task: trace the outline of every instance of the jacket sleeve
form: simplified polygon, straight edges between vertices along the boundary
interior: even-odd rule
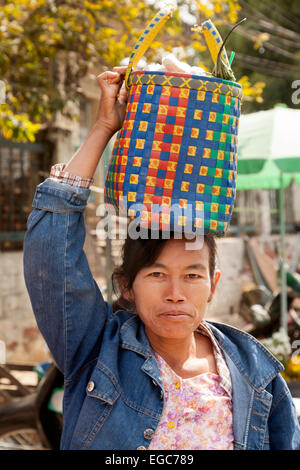
[[[273,390],[273,402],[269,418],[269,430],[270,446],[271,450],[300,450],[300,428],[296,412],[296,409],[289,389],[284,379],[279,375],[274,379]]]
[[[62,371],[67,379],[71,380],[74,375],[89,359],[94,359],[97,355],[97,350],[103,328],[110,311],[110,306],[105,302],[97,285],[92,276],[83,247],[85,239],[85,232],[84,211],[90,190],[56,182],[48,178],[37,187],[33,203],[34,210],[30,213],[27,223],[27,230],[24,241],[24,275],[26,285],[38,326],[58,366]]]

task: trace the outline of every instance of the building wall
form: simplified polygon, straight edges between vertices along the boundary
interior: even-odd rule
[[[31,363],[37,363],[49,357],[47,348],[37,328],[23,276],[23,252],[13,252],[5,253],[1,252],[0,257],[0,277],[1,281],[0,298],[0,339],[6,343],[6,362]],[[242,240],[238,238],[228,238],[218,239],[218,265],[222,274],[216,291],[207,313],[207,318],[234,324],[239,327],[237,315],[240,297],[244,286],[253,280],[245,254],[245,248]],[[294,251],[295,235],[288,235],[286,241],[286,249],[288,261],[290,261]],[[93,274],[93,251],[87,247],[86,251]],[[278,237],[273,237],[275,244],[279,241]],[[99,285],[103,282],[96,278]]]

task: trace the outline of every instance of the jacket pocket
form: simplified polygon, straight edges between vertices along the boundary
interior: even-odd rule
[[[103,426],[109,416],[116,401],[120,395],[117,384],[107,369],[103,370],[101,369],[98,363],[86,385],[86,395],[76,425],[71,444],[71,449],[89,449],[95,438],[100,433]],[[99,436],[97,440],[99,441]]]

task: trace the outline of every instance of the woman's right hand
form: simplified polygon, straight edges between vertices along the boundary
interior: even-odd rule
[[[112,68],[112,71],[106,71],[96,77],[96,78],[101,90],[101,96],[96,121],[94,126],[107,130],[109,134],[113,135],[116,132],[121,128],[125,116],[127,99],[127,92],[125,88],[121,88],[123,84],[127,67],[120,66]]]

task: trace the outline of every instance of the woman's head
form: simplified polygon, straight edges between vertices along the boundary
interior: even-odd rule
[[[123,258],[121,266],[115,270],[113,277],[118,283],[121,294],[119,301],[114,305],[114,309],[125,308],[136,312],[148,328],[163,332],[166,336],[183,334],[189,329],[196,329],[206,312],[208,303],[211,299],[220,276],[220,271],[216,269],[216,244],[215,237],[211,234],[207,234],[201,247],[192,244],[185,239],[161,239],[141,239],[135,240],[127,238],[123,247]]]

